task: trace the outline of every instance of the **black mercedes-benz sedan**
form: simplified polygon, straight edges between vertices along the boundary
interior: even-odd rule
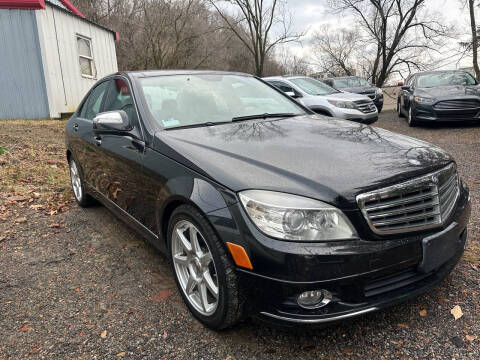
[[[120,73],[102,79],[92,88],[66,126],[67,157],[74,196],[80,206],[87,206],[96,198],[168,255],[181,296],[194,316],[204,324],[215,329],[227,328],[249,315],[284,324],[319,324],[352,318],[403,301],[426,291],[442,281],[455,266],[465,247],[470,206],[469,190],[458,174],[454,160],[438,147],[425,142],[362,124],[317,115],[262,80],[246,74],[202,71],[151,71]]]
[[[368,81],[361,77],[355,76],[345,76],[339,77],[328,78],[321,81],[332,87],[341,91],[359,94],[367,96],[373,101],[379,113],[382,111],[384,102],[384,97],[382,89],[375,86],[369,83]]]
[[[405,83],[401,82],[398,85],[402,87],[397,100],[397,109],[399,117],[406,116],[409,126],[414,126],[421,123],[472,121],[476,122],[480,121],[480,87],[475,79],[470,73],[463,71],[436,71],[432,72],[421,72],[413,75],[408,78]]]

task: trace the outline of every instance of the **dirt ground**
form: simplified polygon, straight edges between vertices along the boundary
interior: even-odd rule
[[[158,252],[101,206],[82,210],[73,203],[64,156],[63,131],[64,123],[57,121],[28,122],[24,121],[0,121],[0,359],[231,359],[289,359],[293,358],[338,359],[480,359],[480,169],[480,126],[459,126],[410,128],[392,112],[381,113],[377,126],[413,136],[435,143],[449,151],[457,160],[460,173],[470,186],[473,205],[467,251],[458,266],[443,284],[429,293],[403,304],[324,329],[281,330],[250,320],[224,332],[214,332],[203,327],[189,314],[178,293],[166,258]],[[464,315],[455,321],[450,310],[458,304]]]

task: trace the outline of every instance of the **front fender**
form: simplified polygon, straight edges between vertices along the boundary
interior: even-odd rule
[[[170,179],[160,191],[157,197],[156,216],[157,228],[162,248],[166,243],[166,232],[168,225],[168,218],[177,206],[183,204],[189,204],[194,206],[208,217],[208,214],[228,207],[228,205],[236,201],[234,194],[218,185],[209,182],[201,178],[195,177],[184,177]]]

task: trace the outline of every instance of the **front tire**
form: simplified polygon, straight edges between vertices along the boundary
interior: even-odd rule
[[[408,121],[408,125],[411,127],[415,127],[417,124],[417,122],[414,117],[412,113],[412,108],[410,105],[409,109],[407,121]]]
[[[95,202],[93,198],[86,192],[80,168],[77,164],[76,160],[72,156],[69,161],[70,176],[73,195],[78,205],[82,207],[89,207]]]
[[[400,101],[397,101],[397,114],[399,118],[403,117],[403,113],[402,113]]]
[[[208,327],[217,330],[229,327],[237,323],[244,315],[244,299],[234,267],[223,246],[210,224],[197,209],[189,205],[182,205],[173,212],[168,228],[168,245],[171,263],[178,289],[185,303],[193,315],[201,322]]]

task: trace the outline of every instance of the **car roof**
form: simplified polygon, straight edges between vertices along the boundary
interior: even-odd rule
[[[214,70],[141,70],[137,71],[127,71],[117,73],[122,74],[132,77],[140,78],[145,77],[163,76],[180,75],[236,75],[240,76],[253,77],[253,75],[245,73],[239,72],[218,71]]]
[[[469,73],[470,75],[470,72],[465,70],[438,70],[436,71],[430,71],[418,72],[414,74],[413,74],[410,76],[417,75],[433,74],[450,73]]]
[[[286,80],[300,78],[311,78],[311,77],[303,75],[284,75],[280,76],[276,76],[264,77],[261,79],[266,80]]]

